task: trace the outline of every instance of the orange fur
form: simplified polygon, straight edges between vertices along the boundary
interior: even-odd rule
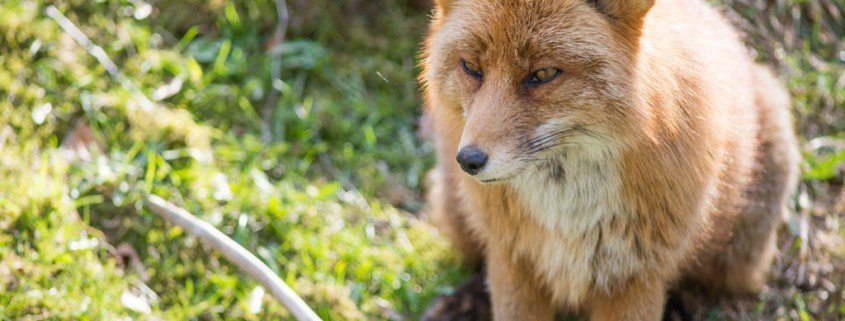
[[[561,309],[585,313],[595,320],[652,320],[661,318],[666,289],[683,280],[698,282],[717,291],[734,293],[760,290],[774,252],[774,237],[796,179],[798,153],[790,119],[788,97],[769,72],[753,63],[733,30],[715,11],[699,0],[439,0],[425,46],[423,80],[429,114],[434,126],[437,160],[430,199],[436,217],[461,252],[471,261],[485,259],[496,320],[549,320]],[[476,145],[490,155],[486,168],[474,177],[463,173],[455,160],[459,148]],[[524,80],[537,70],[550,67],[562,70],[561,76],[541,85],[528,85]],[[461,61],[468,61],[484,71],[480,80],[464,72]]]

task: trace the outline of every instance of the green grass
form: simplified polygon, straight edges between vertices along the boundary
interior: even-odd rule
[[[401,0],[353,1],[289,1],[292,19],[285,43],[267,47],[276,23],[274,1],[157,1],[151,16],[144,16],[144,2],[125,0],[6,1],[0,2],[0,320],[108,320],[123,317],[157,320],[265,320],[289,315],[266,294],[255,311],[256,284],[195,239],[141,207],[142,196],[155,193],[204,218],[260,257],[327,320],[415,319],[434,296],[448,292],[466,276],[446,243],[426,220],[422,198],[425,172],[433,164],[431,145],[417,136],[420,100],[416,83],[418,45],[427,24],[427,11]],[[810,201],[801,203],[800,212],[812,216],[811,239],[802,239],[800,233],[783,233],[787,245],[770,287],[751,308],[764,319],[803,320],[803,316],[821,319],[845,312],[842,303],[845,253],[836,248],[845,237],[844,219],[833,203],[842,181],[843,150],[834,144],[807,150],[804,189]],[[845,137],[845,86],[841,44],[820,36],[829,31],[800,27],[805,42],[772,49],[756,38],[761,59],[777,66],[792,91],[803,140],[821,137],[840,143]],[[177,89],[159,101],[153,111],[143,111],[131,92],[112,78],[99,63],[43,13],[48,3],[56,6],[111,57],[147,97],[156,97],[168,83]],[[790,277],[803,241],[809,245],[809,267],[821,265],[809,290],[797,287]],[[152,308],[148,314],[128,309],[120,298],[140,298]],[[281,54],[281,79],[271,80],[272,52]],[[70,142],[81,138],[92,151],[90,157],[71,151]],[[745,1],[733,1],[741,16],[754,21],[758,12],[742,7]],[[273,89],[278,91],[278,101],[262,114]],[[715,308],[708,314],[721,319],[722,308]]]
[[[420,210],[418,193],[424,168],[430,165],[430,147],[416,137],[415,120],[419,113],[414,85],[416,44],[426,20],[421,16],[405,19],[404,9],[384,1],[388,14],[374,23],[386,32],[373,37],[361,18],[336,25],[315,21],[292,23],[288,41],[280,46],[283,78],[270,83],[270,56],[264,47],[274,10],[272,1],[242,2],[221,6],[225,15],[206,17],[205,24],[177,36],[157,32],[169,21],[132,18],[138,8],[129,1],[69,1],[57,3],[59,8],[114,59],[123,72],[151,98],[161,85],[181,81],[181,89],[152,112],[141,111],[131,93],[112,80],[103,68],[44,14],[45,3],[11,1],[0,6],[0,93],[0,130],[5,134],[0,151],[0,203],[2,230],[0,242],[0,315],[5,318],[98,319],[144,316],[126,309],[119,299],[124,292],[142,295],[146,286],[158,297],[150,300],[153,319],[264,319],[287,314],[266,295],[259,313],[249,311],[249,298],[256,285],[210,251],[141,207],[140,198],[149,192],[174,201],[211,222],[262,258],[327,319],[385,319],[397,315],[418,315],[429,299],[448,290],[462,275],[447,245],[430,225],[402,209]],[[78,123],[89,128],[100,151],[88,161],[72,160],[59,147]],[[273,140],[262,143],[260,110],[273,85],[281,94],[269,120]],[[128,244],[139,253],[143,274],[113,255],[121,244]],[[53,107],[40,125],[35,122],[37,110],[49,103]],[[401,85],[386,84],[376,72]],[[397,189],[409,192],[390,197]]]

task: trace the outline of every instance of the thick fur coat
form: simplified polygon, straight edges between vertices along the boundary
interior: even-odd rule
[[[423,75],[428,115],[433,122],[437,159],[429,199],[435,218],[469,262],[485,262],[495,320],[551,320],[556,312],[566,310],[584,314],[592,320],[659,320],[662,314],[667,290],[681,282],[696,282],[719,294],[759,291],[775,252],[774,241],[797,176],[798,153],[789,110],[789,98],[770,72],[754,63],[734,30],[717,12],[700,0],[439,0],[423,52]],[[484,167],[467,175],[456,161],[456,154],[469,147],[485,154]]]

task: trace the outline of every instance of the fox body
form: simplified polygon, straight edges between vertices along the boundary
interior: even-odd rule
[[[423,81],[428,114],[433,124],[437,158],[429,198],[435,218],[469,262],[485,261],[495,320],[549,320],[562,309],[586,314],[593,320],[656,320],[662,316],[667,291],[681,282],[696,282],[718,293],[740,293],[760,290],[775,252],[775,237],[797,176],[798,153],[789,111],[789,97],[768,70],[753,63],[735,31],[717,12],[699,0],[439,0],[423,51]]]

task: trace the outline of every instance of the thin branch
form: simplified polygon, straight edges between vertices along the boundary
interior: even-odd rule
[[[255,256],[233,240],[215,228],[210,224],[194,216],[185,210],[156,196],[151,195],[146,198],[146,206],[152,211],[163,217],[172,223],[178,225],[190,234],[200,238],[204,243],[218,251],[229,261],[234,264],[242,271],[249,275],[261,284],[300,321],[321,320],[293,290],[287,285],[268,267]]]
[[[270,121],[274,110],[278,102],[279,94],[279,90],[274,87],[274,82],[281,78],[281,53],[275,48],[285,41],[286,34],[289,22],[289,12],[285,0],[276,0],[278,23],[273,36],[270,42],[271,71],[270,88],[269,95],[262,106],[260,111],[261,117],[261,123],[262,139],[265,143],[269,143],[272,139]]]
[[[277,14],[279,20],[276,31],[276,37],[280,37],[279,42],[283,41],[285,37],[286,32],[289,22],[289,14],[287,6],[285,0],[276,0]]]

